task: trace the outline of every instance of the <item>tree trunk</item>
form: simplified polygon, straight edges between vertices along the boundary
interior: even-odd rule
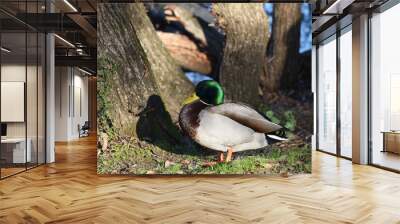
[[[276,3],[274,6],[274,14],[272,36],[269,44],[271,45],[268,50],[266,60],[264,63],[264,72],[261,78],[261,83],[264,93],[274,93],[280,90],[282,86],[281,84],[285,81],[283,77],[289,77],[297,76],[296,71],[297,73],[301,64],[298,60],[299,56],[300,32],[301,15],[300,4],[290,3],[292,4],[282,3]]]
[[[179,133],[175,123],[183,100],[193,92],[193,86],[184,76],[182,72],[160,41],[147,15],[143,3],[127,4],[116,3],[98,4],[98,98],[99,102],[98,109],[100,132],[111,132],[121,136],[132,136],[152,141],[156,139],[165,140],[169,142],[179,139]]]
[[[225,92],[227,100],[240,101],[255,106],[260,102],[259,89],[259,78],[263,71],[263,65],[269,36],[268,23],[267,17],[263,9],[263,4],[259,3],[254,3],[250,4],[246,3],[241,4],[233,3],[217,3],[213,5],[213,12],[217,16],[216,25],[224,31],[225,35],[225,44],[223,52],[222,63],[220,69],[219,78]]]

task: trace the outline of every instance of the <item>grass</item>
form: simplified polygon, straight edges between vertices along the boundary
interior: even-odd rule
[[[298,148],[293,148],[282,150],[283,149],[274,148],[270,149],[269,152],[261,155],[245,156],[239,159],[234,160],[229,163],[220,163],[208,168],[206,173],[225,174],[280,174],[287,175],[297,173],[311,173],[311,151],[309,147],[300,147]]]
[[[281,175],[285,176],[300,173],[311,173],[311,150],[309,145],[295,146],[283,148],[273,147],[266,148],[259,150],[248,151],[244,153],[236,153],[234,160],[228,163],[219,163],[213,164],[217,157],[217,153],[204,151],[204,149],[189,147],[187,151],[191,154],[184,154],[181,146],[177,146],[180,148],[166,150],[155,145],[146,143],[140,143],[135,140],[128,141],[113,142],[108,152],[101,152],[98,157],[98,173],[103,174],[207,174],[232,174]],[[197,154],[192,153],[197,150]]]

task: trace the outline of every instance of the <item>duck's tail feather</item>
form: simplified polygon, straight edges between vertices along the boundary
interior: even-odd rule
[[[267,141],[269,145],[279,142],[288,140],[287,135],[286,137],[286,132],[283,130],[279,130],[274,132],[265,134]]]

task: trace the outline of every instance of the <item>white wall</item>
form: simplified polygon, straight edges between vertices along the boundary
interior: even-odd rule
[[[25,64],[22,65],[18,64],[3,64],[1,67],[2,81],[20,81],[25,82],[25,77],[26,73],[25,68],[26,70]]]
[[[71,135],[75,138],[79,137],[78,126],[78,124],[83,125],[85,121],[88,121],[88,77],[86,76],[81,76],[84,74],[76,70],[75,70],[73,88],[74,90],[73,95],[74,102],[72,110],[73,119],[71,121],[71,125],[72,129],[71,131]],[[77,71],[80,73],[76,74]]]
[[[21,65],[22,64],[3,64],[1,67],[1,81],[16,81],[25,82],[26,69],[25,64]],[[7,137],[25,137],[25,122],[9,122],[11,123],[7,123]],[[0,108],[3,110],[7,110],[7,108]]]
[[[27,111],[28,133],[28,137],[31,137],[29,130],[36,130],[36,123],[37,118],[36,111],[37,104],[36,89],[36,83],[37,81],[33,79],[33,76],[36,77],[36,66],[25,66],[25,64],[3,64],[1,67],[1,82],[22,82],[26,83],[26,72],[28,72],[28,83],[31,88],[27,88],[27,107]],[[26,122],[7,122],[7,133],[8,137],[25,137],[25,130]],[[6,110],[9,108],[1,108],[1,110]],[[35,134],[36,137],[36,131]]]
[[[24,82],[26,85],[26,107],[25,104],[20,109],[22,114],[26,112],[26,120],[19,122],[5,122],[7,125],[7,137],[12,138],[24,138],[25,134],[29,140],[30,144],[32,159],[31,161],[36,162],[37,157],[39,159],[38,163],[44,163],[45,138],[44,140],[45,133],[44,126],[45,126],[44,105],[45,94],[44,85],[44,76],[41,66],[31,65],[27,65],[19,63],[6,63],[1,65],[1,82]],[[9,110],[13,110],[13,108],[7,107],[2,107],[1,110],[7,113],[13,113],[13,111],[6,111]],[[24,94],[24,90],[22,90],[21,94]],[[1,97],[8,97],[6,95]]]
[[[69,68],[65,67],[56,67],[55,70],[55,128],[55,141],[64,141],[68,140],[69,126],[68,122],[69,112],[69,103],[68,105],[69,98],[68,94],[69,90],[70,80],[69,72]]]
[[[67,141],[79,138],[78,125],[83,125],[85,121],[88,121],[88,78],[81,72],[78,69],[70,67],[56,67],[56,76],[55,107],[55,141]]]

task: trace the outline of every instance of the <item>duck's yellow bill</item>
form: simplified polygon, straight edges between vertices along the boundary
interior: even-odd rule
[[[186,105],[191,103],[199,99],[199,98],[194,92],[193,94],[184,100],[183,105]]]

